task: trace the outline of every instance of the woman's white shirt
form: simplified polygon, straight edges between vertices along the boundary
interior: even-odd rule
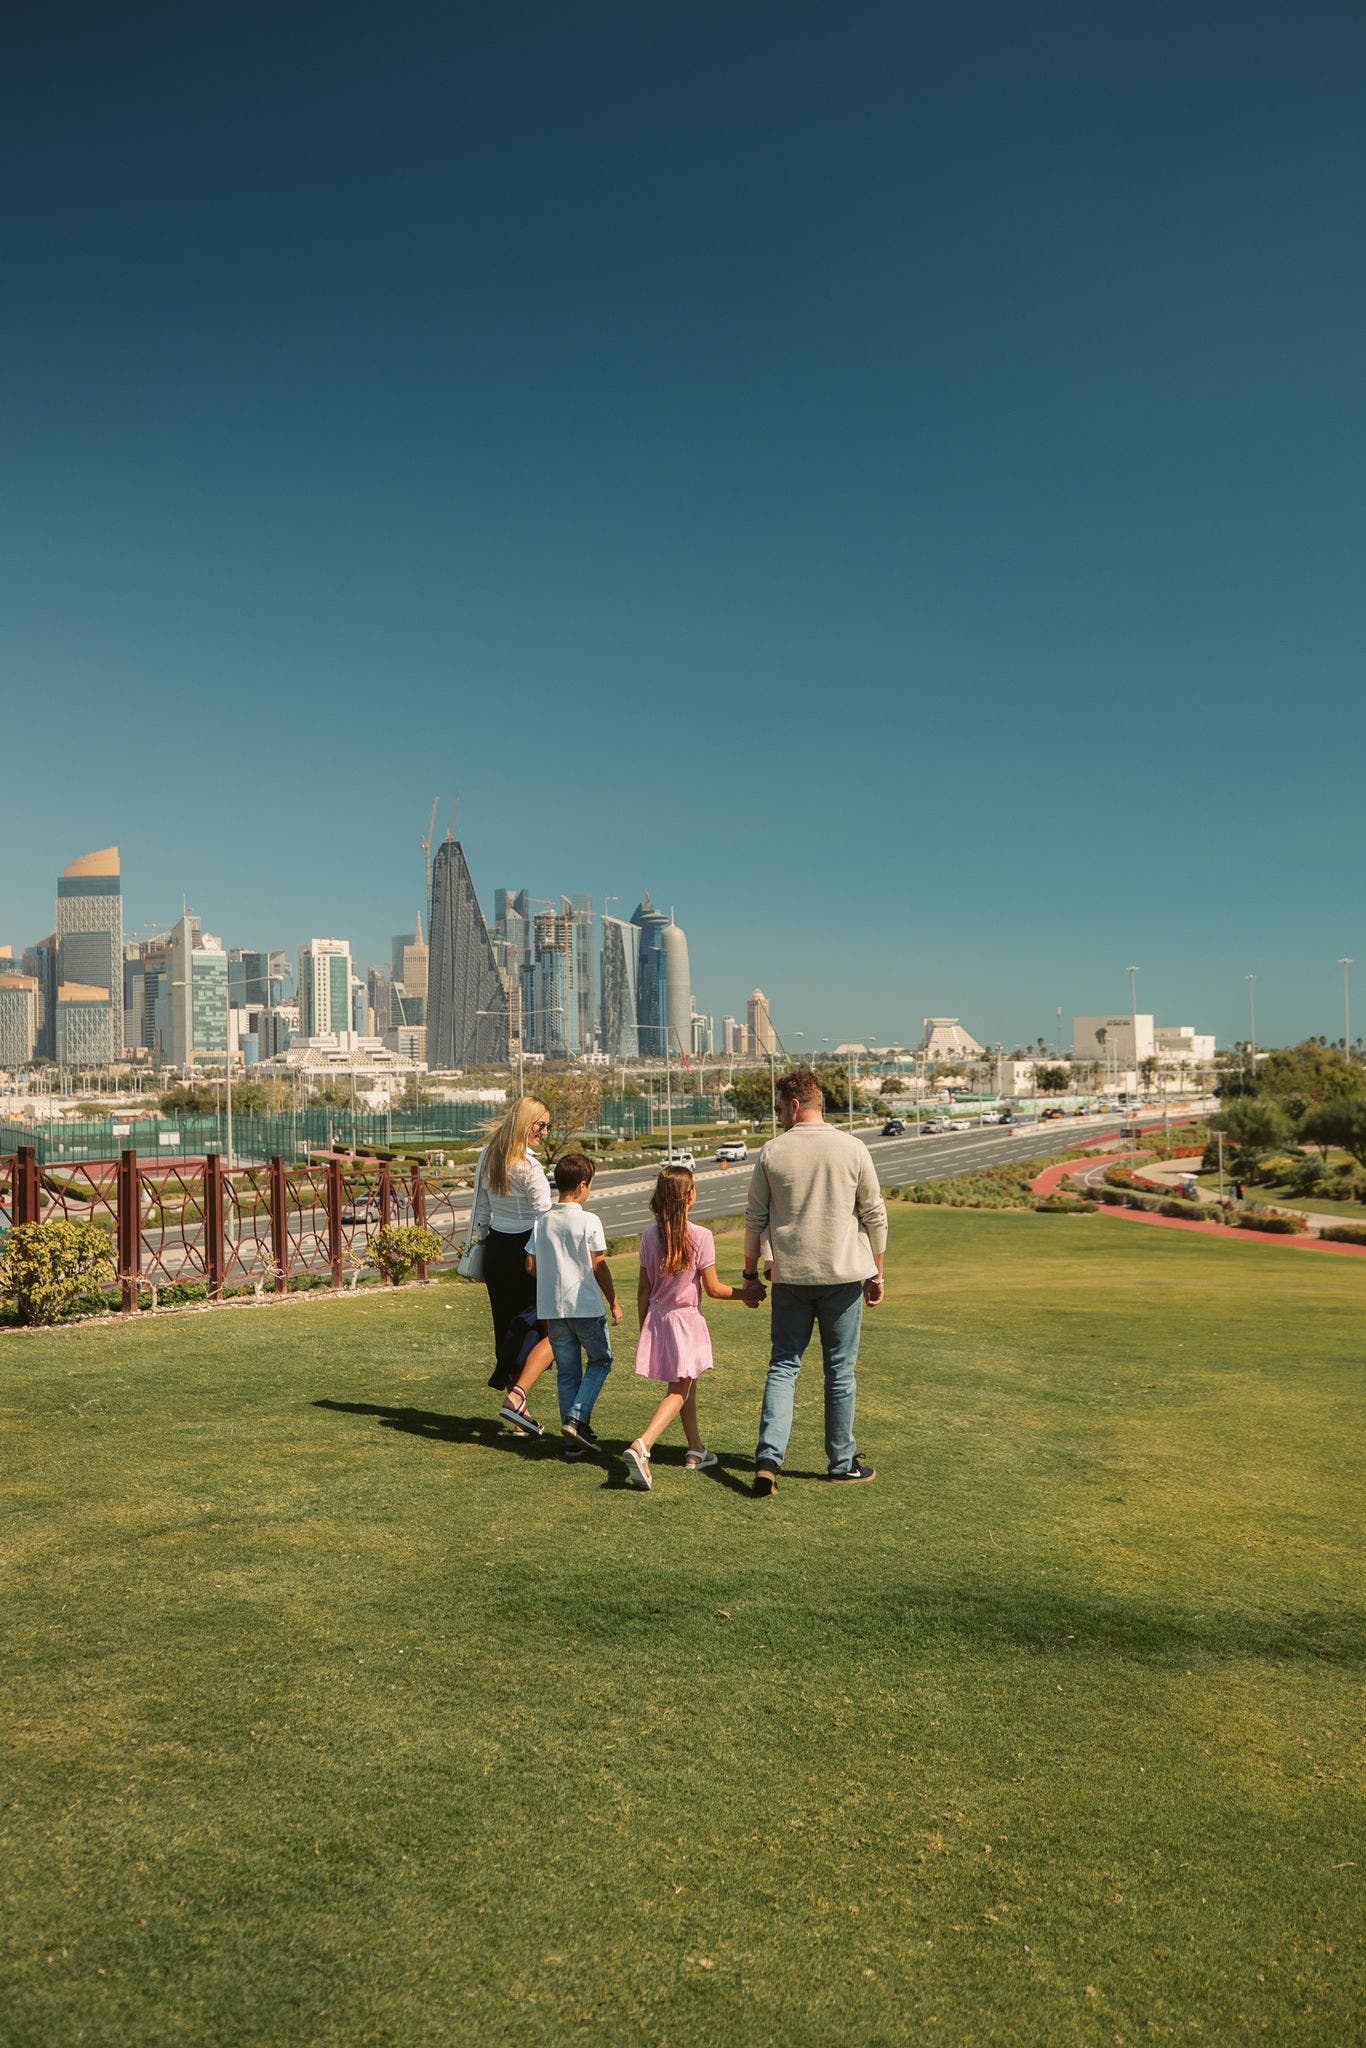
[[[540,1162],[528,1154],[508,1164],[508,1192],[502,1196],[494,1192],[486,1178],[486,1152],[480,1159],[480,1182],[472,1216],[473,1228],[490,1228],[500,1233],[519,1234],[530,1230],[538,1215],[552,1207],[550,1182]]]

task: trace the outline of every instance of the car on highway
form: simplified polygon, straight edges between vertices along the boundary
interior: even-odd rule
[[[356,1224],[368,1222],[378,1222],[380,1215],[380,1198],[377,1190],[365,1195],[359,1195],[346,1203],[342,1210],[341,1220],[345,1224]]]
[[[1059,1120],[1063,1117],[1064,1113],[1060,1108],[1051,1107],[1042,1111],[1039,1118],[1039,1122]]]
[[[960,1132],[972,1129],[973,1125],[971,1119],[961,1118],[950,1118],[943,1121],[942,1128],[949,1132]]]
[[[941,1132],[948,1128],[948,1119],[941,1117],[932,1117],[922,1121],[919,1126],[920,1131],[925,1134],[933,1134]]]
[[[695,1156],[689,1148],[674,1148],[663,1153],[660,1163],[662,1167],[682,1167],[695,1172]]]
[[[982,1125],[999,1125],[1009,1121],[1008,1116],[996,1111],[981,1111],[978,1117],[978,1123]]]
[[[889,1119],[883,1124],[881,1135],[886,1136],[900,1136],[905,1134],[906,1128],[904,1120],[894,1117]]]
[[[722,1141],[716,1148],[714,1156],[717,1162],[725,1162],[732,1163],[745,1161],[748,1156],[747,1144],[741,1139]]]

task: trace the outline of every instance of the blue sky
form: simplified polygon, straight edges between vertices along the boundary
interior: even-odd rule
[[[362,965],[413,921],[432,797],[458,820],[478,883],[672,902],[691,939],[696,995],[720,1017],[760,982],[791,1037],[910,1037],[932,1012],[1006,1043],[1055,1032],[1055,1014],[1126,1008],[1133,960],[1142,1009],[1241,1038],[1254,971],[1259,1040],[1341,1030],[1340,954],[1366,958],[1356,841],[1364,744],[1362,120],[1366,22],[1357,7],[784,5],[765,6],[69,8],[10,27],[0,100],[5,245],[0,432],[0,938],[18,946],[50,928],[57,869],[91,846],[123,848],[128,928],[170,919],[183,896],[230,945],[348,935]]]

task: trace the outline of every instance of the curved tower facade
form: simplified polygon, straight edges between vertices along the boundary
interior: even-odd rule
[[[690,1051],[692,1006],[688,952],[685,933],[674,923],[672,915],[654,908],[647,893],[630,920],[639,930],[637,1025],[639,1052],[642,1057],[663,1058],[667,1050],[676,1053]]]

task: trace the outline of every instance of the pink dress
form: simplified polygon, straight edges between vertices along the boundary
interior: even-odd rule
[[[700,1308],[702,1270],[716,1263],[714,1236],[707,1229],[689,1224],[687,1234],[692,1260],[680,1273],[664,1274],[661,1270],[663,1251],[661,1234],[655,1225],[643,1234],[638,1260],[650,1283],[650,1298],[637,1349],[635,1373],[660,1381],[693,1380],[712,1368],[713,1360],[709,1330]]]

